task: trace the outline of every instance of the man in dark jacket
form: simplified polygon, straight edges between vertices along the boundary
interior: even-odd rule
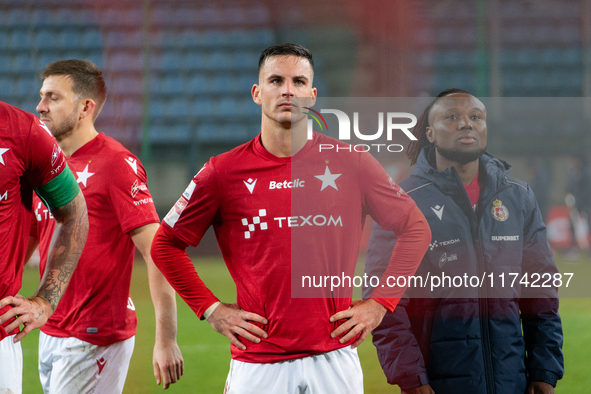
[[[507,176],[511,166],[486,152],[487,131],[485,106],[479,100],[463,90],[451,89],[441,93],[425,111],[414,130],[417,140],[407,153],[413,164],[417,164],[411,175],[399,184],[415,201],[429,222],[432,232],[432,242],[416,274],[429,282],[425,290],[411,285],[395,311],[387,314],[373,333],[373,341],[389,383],[400,385],[402,393],[471,394],[550,394],[564,372],[562,350],[563,337],[556,289],[561,283],[546,237],[546,230],[533,193],[527,184]],[[381,275],[396,241],[391,234],[374,224],[365,268],[368,275]],[[446,276],[451,279],[437,282]]]

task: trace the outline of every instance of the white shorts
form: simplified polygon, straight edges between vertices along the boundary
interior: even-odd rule
[[[0,393],[7,393],[22,394],[22,389],[23,361],[21,343],[13,343],[15,335],[10,335],[2,340],[0,343]]]
[[[317,355],[274,363],[250,363],[232,360],[224,391],[224,394],[302,394],[363,394],[363,376],[357,350],[348,347]]]
[[[39,339],[39,370],[41,383],[45,394],[114,394],[122,392],[134,346],[135,337],[107,346],[97,346],[73,337],[54,337],[41,332]]]

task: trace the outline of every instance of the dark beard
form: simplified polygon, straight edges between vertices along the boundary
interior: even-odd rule
[[[464,165],[477,160],[484,154],[486,150],[486,145],[483,149],[479,148],[473,150],[467,151],[456,149],[448,149],[439,147],[435,141],[435,148],[439,154],[448,160]]]
[[[76,124],[77,118],[76,119],[77,114],[73,111],[64,121],[58,125],[55,125],[51,131],[55,138],[59,140],[64,137],[70,134],[73,130]]]

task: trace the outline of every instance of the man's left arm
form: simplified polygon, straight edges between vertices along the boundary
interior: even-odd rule
[[[554,387],[564,374],[564,363],[562,351],[563,337],[561,321],[558,311],[559,300],[556,288],[527,288],[522,291],[522,297],[519,302],[527,357],[525,361],[529,383],[527,394],[554,394]],[[524,230],[523,259],[523,272],[544,274],[548,273],[553,274],[558,272],[546,235],[546,229],[536,201],[532,191],[528,187],[526,221]]]
[[[136,228],[130,232],[132,240],[146,261],[151,298],[154,305],[156,322],[156,335],[153,356],[154,375],[158,385],[163,382],[163,388],[167,389],[169,385],[176,382],[184,373],[184,361],[176,340],[177,332],[177,314],[175,292],[153,262],[150,253],[151,243],[160,224],[152,223]]]

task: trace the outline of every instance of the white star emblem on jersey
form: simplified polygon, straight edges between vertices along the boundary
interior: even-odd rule
[[[80,172],[76,172],[78,176],[77,183],[82,183],[86,188],[88,178],[95,174],[93,173],[89,173],[89,166],[87,163],[87,165],[84,170],[85,171]]]
[[[343,174],[331,174],[331,173],[328,166],[326,166],[325,173],[322,175],[314,176],[317,178],[321,180],[322,182],[321,191],[325,189],[326,187],[330,186],[334,188],[334,189],[338,191],[338,188],[335,182],[336,179],[342,175]]]
[[[10,149],[8,148],[0,148],[0,163],[4,165],[5,165],[4,159],[3,158],[3,154],[7,152]]]

